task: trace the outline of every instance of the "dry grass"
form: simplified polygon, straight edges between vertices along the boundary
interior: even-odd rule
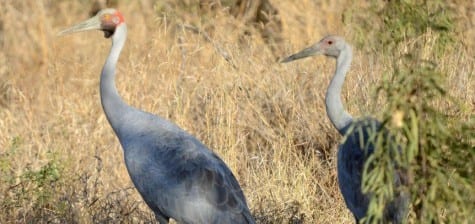
[[[209,37],[229,53],[236,68],[232,66],[200,35],[176,27],[172,22],[158,18],[151,7],[144,6],[144,1],[123,1],[120,8],[128,21],[129,37],[119,63],[117,86],[121,95],[130,104],[171,120],[200,139],[223,158],[236,175],[244,190],[253,213],[260,223],[352,223],[353,219],[345,206],[337,187],[335,154],[339,136],[326,117],[323,98],[333,67],[333,61],[325,59],[305,60],[297,63],[281,65],[259,35],[241,36],[242,24],[223,13],[217,13],[214,19],[204,22],[192,16],[189,23],[215,27]],[[99,74],[111,43],[99,32],[91,32],[57,38],[56,31],[86,18],[89,7],[80,1],[17,1],[3,0],[0,6],[0,94],[0,158],[0,170],[11,175],[14,180],[0,179],[1,200],[9,197],[26,171],[37,171],[53,160],[61,170],[61,180],[51,187],[58,201],[65,202],[63,222],[151,222],[153,217],[134,189],[123,162],[122,150],[101,109],[98,92]],[[302,1],[298,4],[288,1],[274,1],[283,18],[285,44],[281,48],[283,55],[303,48],[328,33],[352,34],[339,20],[345,0],[317,4],[313,1]],[[376,56],[363,55],[355,50],[355,62],[342,94],[347,106],[354,115],[376,114],[383,103],[372,104],[369,100],[385,66],[374,64]],[[441,63],[451,77],[449,85],[453,95],[465,102],[466,111],[461,111],[460,116],[470,116],[475,110],[474,52],[461,49],[448,54]],[[35,219],[35,214],[49,214],[52,218],[61,211],[35,208],[35,200],[26,198],[0,217],[0,222],[61,222],[56,219]]]

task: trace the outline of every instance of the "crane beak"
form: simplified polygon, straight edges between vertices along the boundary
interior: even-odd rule
[[[285,63],[296,60],[301,59],[306,57],[319,55],[323,53],[318,46],[318,44],[310,47],[306,48],[299,52],[289,56],[280,61],[280,63]]]
[[[101,21],[98,16],[94,16],[94,17],[70,27],[64,30],[60,31],[57,35],[59,36],[67,34],[85,31],[90,30],[100,30],[101,28]]]

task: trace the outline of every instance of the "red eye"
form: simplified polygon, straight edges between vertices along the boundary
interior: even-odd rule
[[[333,44],[333,40],[332,42],[331,40],[327,42],[330,46],[331,45]]]

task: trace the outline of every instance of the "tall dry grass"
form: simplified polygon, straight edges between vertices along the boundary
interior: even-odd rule
[[[121,95],[130,104],[171,120],[194,135],[221,156],[236,175],[242,186],[252,211],[259,223],[352,223],[353,219],[345,206],[338,189],[336,175],[336,146],[340,138],[326,117],[323,97],[334,66],[333,61],[325,59],[305,60],[298,63],[281,65],[276,62],[276,57],[256,32],[251,29],[251,35],[243,35],[243,24],[221,11],[206,21],[195,15],[189,15],[185,22],[199,27],[214,26],[210,36],[213,42],[229,53],[235,68],[217,52],[215,46],[200,35],[177,27],[174,22],[158,17],[150,1],[122,1],[120,7],[128,22],[129,36],[118,66],[117,86]],[[78,222],[82,223],[103,222],[152,222],[153,216],[133,188],[124,165],[122,150],[101,109],[98,88],[100,71],[110,46],[110,40],[104,39],[101,32],[91,32],[62,37],[55,36],[58,30],[87,18],[89,4],[82,1],[24,1],[2,0],[0,7],[0,169],[6,176],[0,178],[0,200],[9,198],[11,202],[0,215],[0,222]],[[274,1],[282,16],[285,42],[281,45],[282,54],[288,54],[308,45],[329,33],[352,36],[352,28],[342,24],[340,19],[346,0],[317,3],[313,1]],[[349,111],[356,115],[377,114],[384,102],[372,103],[373,95],[380,73],[387,65],[377,64],[378,55],[368,55],[355,50],[355,60],[343,92],[343,99]],[[452,77],[450,85],[452,94],[465,101],[466,111],[460,112],[462,117],[473,114],[475,107],[474,51],[463,49],[446,55],[442,64]],[[26,183],[25,173],[37,173],[46,167],[50,171],[58,170],[58,177],[45,186]],[[39,196],[49,189],[50,193],[47,198],[53,202],[64,203],[60,208],[41,200]],[[25,197],[15,195],[19,188],[26,189]]]

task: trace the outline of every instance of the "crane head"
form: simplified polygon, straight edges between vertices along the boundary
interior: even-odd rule
[[[315,44],[283,59],[280,63],[284,63],[300,59],[311,56],[323,55],[336,58],[340,55],[340,52],[348,46],[343,38],[338,36],[330,35],[325,37],[321,40]]]
[[[113,35],[117,27],[125,23],[124,17],[118,10],[109,8],[108,9],[104,9],[98,12],[94,17],[72,26],[64,30],[59,32],[58,35],[62,35],[84,31],[91,30],[100,30],[104,32],[104,37],[109,38]]]

